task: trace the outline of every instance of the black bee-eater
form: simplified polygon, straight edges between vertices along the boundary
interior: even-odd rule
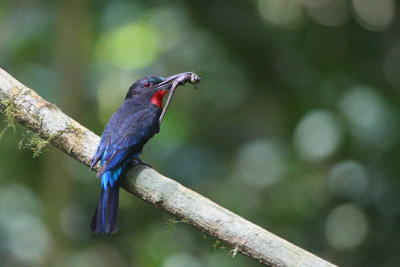
[[[92,168],[100,161],[100,169],[97,175],[101,180],[101,190],[96,210],[92,221],[91,228],[92,232],[99,233],[113,233],[117,232],[118,218],[119,182],[128,164],[132,161],[137,160],[144,146],[149,139],[159,132],[160,127],[159,120],[162,110],[163,98],[171,87],[171,84],[165,83],[166,79],[159,77],[150,76],[152,77],[145,77],[137,81],[130,87],[123,103],[110,119],[101,137],[101,139],[90,167]]]

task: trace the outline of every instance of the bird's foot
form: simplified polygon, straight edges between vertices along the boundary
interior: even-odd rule
[[[136,159],[132,159],[130,163],[131,166],[134,167],[140,165],[144,165],[151,168],[153,167],[149,164],[145,162],[138,158],[134,158]]]

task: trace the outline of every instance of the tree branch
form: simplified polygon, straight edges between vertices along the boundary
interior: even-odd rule
[[[145,166],[140,166],[129,170],[123,185],[124,189],[159,208],[163,209],[183,219],[189,224],[233,247],[232,253],[240,252],[269,266],[335,266],[248,221],[193,191]],[[44,100],[36,93],[22,84],[0,68],[0,111],[6,112],[22,124],[38,134],[58,148],[77,160],[88,166],[99,141],[99,137],[62,112],[57,106]]]

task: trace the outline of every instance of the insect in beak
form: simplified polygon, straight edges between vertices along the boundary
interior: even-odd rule
[[[172,83],[172,87],[175,87],[179,85],[183,85],[188,82],[195,85],[201,81],[201,80],[200,76],[193,72],[184,72],[182,73],[176,74],[168,77],[162,82],[158,84],[156,88],[160,86],[161,86]]]
[[[200,76],[193,72],[184,72],[167,77],[165,80],[157,85],[156,88],[157,89],[166,85],[170,85],[172,82],[172,86],[170,88],[170,92],[168,96],[168,98],[160,116],[159,121],[160,125],[161,124],[172,98],[173,97],[175,93],[175,89],[179,86],[189,83],[194,84],[196,89],[197,82],[198,84],[201,80]]]

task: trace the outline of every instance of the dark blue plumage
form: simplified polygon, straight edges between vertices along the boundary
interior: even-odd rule
[[[123,174],[128,163],[134,159],[138,158],[145,143],[159,131],[159,119],[162,109],[162,99],[171,85],[156,86],[165,79],[158,77],[146,77],[137,81],[130,87],[123,104],[119,108],[111,117],[103,133],[95,155],[91,163],[91,169],[99,162],[101,168],[96,176],[101,177],[101,190],[96,210],[92,222],[91,228],[93,232],[100,233],[113,233],[117,231],[118,219],[119,180]]]

